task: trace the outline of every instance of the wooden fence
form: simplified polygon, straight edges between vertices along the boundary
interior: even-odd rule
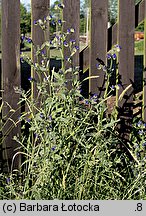
[[[106,52],[115,44],[119,44],[122,48],[122,49],[118,56],[119,65],[118,69],[121,85],[119,93],[125,89],[129,84],[134,83],[134,37],[135,27],[142,21],[146,19],[146,0],[143,0],[135,6],[134,0],[123,0],[119,0],[118,21],[113,27],[107,28],[108,20],[108,0],[90,0],[90,42],[89,46],[83,49],[81,53],[77,53],[74,59],[74,64],[80,64],[81,69],[86,72],[89,68],[89,76],[99,75],[99,79],[91,79],[89,82],[89,92],[93,94],[104,91],[102,84],[104,79],[104,72],[98,71],[96,68],[97,61],[96,60],[97,57],[106,62]],[[14,87],[16,86],[21,87],[20,54],[20,0],[2,0],[2,100],[4,104],[5,100],[10,106],[4,105],[2,115],[3,121],[8,119],[9,108],[11,107],[11,118],[16,122],[21,111],[18,107],[19,95],[14,92]],[[62,0],[65,6],[63,14],[63,18],[66,22],[63,29],[70,27],[75,28],[74,37],[76,41],[79,45],[80,7],[80,0]],[[42,44],[44,37],[39,28],[33,25],[34,20],[42,19],[47,15],[50,4],[50,0],[31,0],[32,20],[32,39],[36,45]],[[3,158],[8,158],[11,160],[14,154],[14,149],[19,146],[11,139],[15,134],[20,132],[20,124],[10,130],[12,131],[8,133],[7,129],[12,123],[11,121],[3,130],[3,135],[5,138],[3,145],[3,149],[8,149],[4,153]],[[126,108],[125,112],[127,112],[127,107],[132,118],[132,115],[133,88],[126,92],[128,98],[123,99],[119,104],[121,108],[126,102]],[[146,86],[144,86],[143,97],[143,119],[146,123],[146,110],[144,109],[146,104]],[[143,78],[146,79],[146,37],[144,37],[144,63]],[[15,159],[14,167],[18,165],[18,161]],[[146,34],[146,21],[145,23],[145,36]],[[18,111],[14,114],[13,109]],[[36,76],[33,73],[32,71],[32,76]]]

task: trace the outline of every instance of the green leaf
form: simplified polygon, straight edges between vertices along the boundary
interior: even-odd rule
[[[81,83],[87,80],[92,79],[98,78],[100,76],[91,76],[86,78],[85,78]]]
[[[127,86],[125,90],[122,90],[124,91],[120,94],[119,98],[119,100],[120,102],[123,98],[125,94],[132,86],[132,84],[128,85],[130,86]]]

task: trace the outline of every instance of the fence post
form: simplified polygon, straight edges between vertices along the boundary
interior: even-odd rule
[[[67,29],[71,28],[75,29],[75,31],[74,33],[70,35],[69,40],[73,39],[74,40],[76,41],[76,45],[79,46],[80,23],[80,0],[76,0],[74,3],[74,0],[63,0],[63,4],[65,5],[63,12],[63,19],[65,22],[65,24],[63,26],[63,31],[67,31]],[[73,60],[73,64],[76,66],[80,65],[79,64],[79,50],[74,56]],[[68,47],[66,51],[65,49],[65,52],[68,51]]]
[[[118,101],[119,113],[119,117],[121,120],[121,130],[124,137],[126,137],[127,132],[129,133],[131,121],[132,121],[133,109],[133,96],[134,88],[133,90],[134,76],[134,43],[135,21],[135,3],[133,0],[129,0],[127,5],[127,0],[119,0],[118,23],[118,43],[122,48],[118,58],[119,64],[118,70],[119,74],[119,78],[118,83],[120,84],[120,88],[118,92],[118,97],[124,90],[127,92],[122,96],[120,101]],[[132,85],[127,91],[125,89],[129,86],[130,84]]]
[[[50,0],[31,0],[31,11],[32,9],[31,24],[32,40],[35,46],[39,46],[43,44],[47,38],[48,41],[49,39],[49,25],[46,31],[46,39],[43,30],[38,25],[34,25],[34,22],[40,19],[44,20],[44,19],[49,13],[50,4]],[[37,93],[36,84],[34,81],[32,84],[32,95],[34,99],[37,97]],[[31,71],[31,75],[37,82],[39,78],[38,77],[34,70]],[[38,62],[35,56],[35,51],[32,47],[32,58],[34,63]]]
[[[9,171],[12,161],[12,159],[17,150],[15,150],[19,145],[13,140],[13,136],[19,134],[20,130],[20,125],[15,125],[14,121],[17,122],[20,115],[21,110],[18,105],[19,97],[20,95],[15,93],[14,87],[20,87],[20,49],[20,0],[2,0],[2,90],[3,88],[2,98],[4,105],[3,104],[2,118],[5,123],[3,129],[3,145],[2,143],[3,149],[3,159],[7,162],[7,166],[3,167],[4,171]],[[13,168],[18,168],[19,164],[19,157],[17,156],[14,161]],[[7,102],[9,105],[8,107]],[[12,120],[8,119],[11,118]]]
[[[77,1],[71,0],[63,0],[63,4],[65,5],[63,12],[63,19],[65,22],[63,26],[63,31],[66,32],[68,28],[69,29],[71,28],[75,29],[75,32],[68,37],[68,42],[72,39],[76,41],[76,46],[79,46],[79,38],[80,20],[80,0],[75,0]],[[73,66],[79,66],[79,51],[78,49],[76,53],[73,57]],[[69,52],[69,48],[67,47],[68,48],[64,48],[64,58],[69,57],[70,53]],[[70,90],[71,86],[71,82],[68,82],[68,87]],[[71,79],[71,78],[70,74],[67,74],[67,79]],[[68,65],[68,63],[66,67],[67,69]],[[66,65],[66,62],[65,63]]]
[[[97,57],[106,63],[107,42],[107,33],[108,13],[108,0],[91,0],[90,3],[90,11],[91,9],[90,18],[90,36],[89,41],[90,39],[90,44],[89,65],[90,65],[89,74],[91,76],[99,76],[99,78],[89,80],[89,93],[92,94],[97,93],[101,95],[103,95],[104,87],[104,72],[101,70],[97,70],[96,65],[98,63],[96,60]]]
[[[144,18],[145,16],[144,21],[144,64],[143,79],[143,106],[142,110],[143,118],[144,122],[146,122],[146,0],[143,2],[145,3],[144,10],[145,15]]]

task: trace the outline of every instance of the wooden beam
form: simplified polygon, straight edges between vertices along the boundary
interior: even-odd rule
[[[63,0],[63,3],[65,6],[63,10],[63,19],[65,22],[63,26],[63,32],[64,32],[68,31],[66,30],[72,28],[76,31],[68,36],[67,41],[69,43],[72,39],[76,41],[76,45],[78,48],[79,44],[79,39],[80,21],[80,0],[75,0],[77,1],[71,0]],[[69,57],[70,55],[69,49],[68,47],[64,47],[64,64],[66,69],[70,67],[71,67],[71,65],[67,63],[65,59]],[[74,55],[72,59],[73,62],[72,66],[79,66],[79,51],[78,49],[75,55]],[[68,73],[66,77],[69,80],[71,80],[71,73]],[[71,81],[68,81],[68,89],[71,89]]]
[[[143,21],[144,21],[145,14],[144,10],[145,6],[144,7],[145,1],[146,0],[141,1],[139,4],[138,17],[138,24],[139,24]]]
[[[63,4],[65,5],[63,12],[63,19],[65,22],[63,26],[63,31],[65,32],[68,30],[66,29],[72,28],[76,31],[75,32],[69,35],[71,36],[68,37],[68,41],[72,39],[76,41],[76,46],[79,46],[79,35],[80,27],[79,29],[80,21],[80,0],[76,0],[74,3],[74,0],[63,0]],[[79,51],[74,55],[73,60],[74,67],[75,66],[79,66]],[[65,55],[68,53],[68,47],[67,49],[66,47],[64,56]]]
[[[89,80],[89,93],[92,94],[96,94],[94,93],[101,94],[102,96],[104,89],[104,85],[103,87],[104,79],[104,73],[102,70],[98,70],[96,67],[97,62],[96,59],[97,57],[106,63],[107,42],[107,32],[108,14],[108,10],[107,12],[108,5],[108,1],[106,0],[94,0],[90,1],[90,7],[91,11],[90,16],[90,46],[89,44],[90,50],[89,59],[90,65],[89,76],[99,76],[99,78]]]
[[[20,115],[21,108],[18,105],[20,95],[15,93],[14,87],[19,87],[19,89],[21,85],[20,70],[20,0],[2,0],[2,87],[3,91],[2,98],[4,103],[2,116],[4,121],[6,121],[5,125],[3,129],[3,136],[4,140],[3,145],[3,149],[5,149],[3,152],[3,159],[9,162],[7,167],[3,168],[9,172],[12,161],[12,159],[17,150],[15,150],[19,145],[13,140],[13,136],[20,133],[20,125],[16,125],[12,122],[17,122]],[[14,161],[13,168],[18,168],[19,164],[18,155]],[[8,119],[11,117],[12,121]],[[8,102],[9,106],[6,104]],[[11,110],[15,110],[15,112]]]
[[[128,1],[124,0],[119,0],[119,11],[118,30],[118,42],[119,44],[122,48],[121,52],[119,54],[119,68],[120,80],[123,86],[122,89],[123,90],[130,84],[134,81],[134,42],[135,22],[135,16],[134,18],[135,11],[135,7],[133,1],[134,0],[129,0],[128,6],[126,3]]]
[[[119,0],[119,4],[118,31],[118,43],[122,48],[119,54],[118,60],[119,64],[118,70],[119,72],[119,79],[118,83],[121,84],[118,93],[118,97],[131,83],[132,85],[126,92],[122,98],[122,100],[119,100],[118,104],[119,108],[119,118],[121,118],[123,122],[122,121],[122,126],[123,134],[128,132],[124,131],[127,130],[126,126],[130,123],[126,123],[130,121],[131,121],[132,117],[133,105],[133,94],[134,88],[133,90],[134,76],[134,42],[135,22],[135,4],[133,0],[129,0],[127,5],[127,0]]]
[[[34,24],[34,22],[40,20],[38,19],[44,20],[45,17],[49,14],[50,0],[31,0],[31,7],[32,11],[31,24],[32,40],[35,46],[40,46],[47,40],[49,40],[49,26],[48,24],[47,28],[45,35],[44,32],[40,27],[40,26]],[[34,81],[32,84],[32,92],[33,98],[36,98],[38,93],[37,94],[36,84]],[[34,70],[32,70],[31,75],[36,81],[40,81],[39,80],[38,76]],[[32,46],[32,58],[34,63],[38,62],[37,61],[35,54],[35,48],[34,50]],[[41,60],[42,59],[39,59],[39,64]]]

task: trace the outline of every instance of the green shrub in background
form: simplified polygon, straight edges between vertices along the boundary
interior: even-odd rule
[[[22,34],[26,35],[24,34],[29,33],[31,32],[31,13],[29,10],[28,12],[24,4],[20,3],[20,16],[21,14],[20,21],[20,28],[21,34]]]
[[[71,28],[64,33],[61,31],[62,25],[62,19],[56,20],[51,15],[42,20],[35,21],[35,24],[40,26],[45,32],[48,21],[53,22],[58,26],[58,31],[54,36],[53,41],[47,41],[40,47],[36,47],[36,56],[39,62],[32,62],[32,60],[22,54],[23,60],[28,62],[38,75],[39,80],[35,80],[32,76],[28,80],[37,84],[38,96],[36,99],[29,97],[30,92],[27,93],[20,89],[16,89],[16,93],[20,93],[22,97],[20,103],[24,101],[28,108],[27,112],[22,113],[19,119],[23,124],[22,129],[24,132],[19,136],[13,137],[20,145],[19,152],[14,156],[14,160],[20,153],[22,156],[22,164],[20,170],[13,170],[8,176],[1,175],[0,199],[7,199],[86,199],[145,199],[145,176],[146,172],[145,165],[145,140],[146,136],[144,123],[135,120],[129,143],[126,147],[129,153],[128,155],[125,150],[118,146],[125,145],[119,138],[118,130],[116,130],[118,122],[114,114],[109,117],[106,115],[107,107],[106,100],[110,97],[108,91],[109,87],[107,82],[106,89],[106,93],[103,98],[98,98],[98,95],[93,95],[87,99],[82,97],[81,92],[81,83],[78,78],[80,73],[79,68],[72,65],[72,58],[78,49],[74,40],[68,41],[68,36],[75,31]],[[58,72],[49,70],[49,60],[47,53],[51,46],[58,48],[63,55],[63,49],[69,49],[70,55],[65,59],[70,66],[67,70],[64,63]],[[110,52],[107,56],[111,61],[110,67],[103,64],[98,64],[97,67],[102,68],[105,72],[108,81],[112,70],[112,63],[116,56],[115,52]],[[61,12],[64,6],[60,4],[55,7]],[[72,89],[68,90],[68,81],[72,85]],[[71,80],[67,79],[67,74],[70,74]],[[28,129],[29,133],[25,133],[25,129]],[[119,45],[114,47],[119,50]],[[111,87],[111,92],[116,87]],[[132,140],[134,145],[130,145]],[[88,79],[95,78],[90,76]],[[63,56],[61,61],[64,62]],[[32,42],[30,38],[28,42]],[[136,146],[137,142],[139,146]]]

